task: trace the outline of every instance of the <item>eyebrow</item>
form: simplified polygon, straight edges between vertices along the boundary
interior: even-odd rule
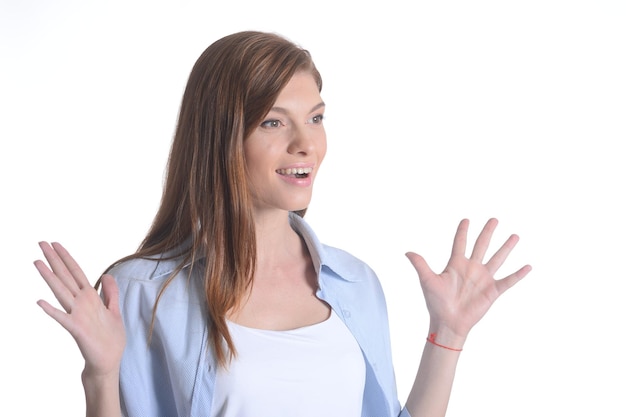
[[[281,107],[272,107],[269,111],[273,111],[284,114],[286,115],[290,112],[286,109]],[[310,109],[309,113],[311,113],[321,108],[325,107],[325,103],[321,102],[314,106]]]

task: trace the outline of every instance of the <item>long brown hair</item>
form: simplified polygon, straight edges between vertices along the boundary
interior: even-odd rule
[[[182,248],[183,258],[178,268],[165,283],[155,303],[155,312],[163,291],[187,263],[198,268],[198,259],[204,259],[202,264],[208,312],[211,343],[219,364],[224,366],[236,351],[228,330],[225,317],[228,311],[238,307],[251,285],[256,263],[256,241],[250,194],[248,188],[243,142],[262,121],[273,105],[282,89],[297,71],[307,71],[313,75],[321,92],[322,81],[308,51],[276,34],[251,31],[245,31],[226,36],[211,44],[197,60],[190,74],[183,97],[176,130],[169,157],[165,182],[160,207],[149,231],[136,253],[115,263],[135,258],[157,258],[166,252]],[[230,356],[224,351],[222,340],[226,341]]]

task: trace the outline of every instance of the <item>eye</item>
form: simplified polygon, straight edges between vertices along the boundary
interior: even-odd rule
[[[314,116],[310,119],[306,122],[308,123],[313,124],[322,124],[324,117],[323,113],[318,115]]]
[[[279,120],[275,119],[271,119],[269,120],[263,121],[260,126],[266,128],[277,128],[283,125],[283,123]]]

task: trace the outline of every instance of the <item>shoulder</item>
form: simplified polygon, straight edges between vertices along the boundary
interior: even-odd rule
[[[161,281],[167,279],[175,270],[181,266],[182,258],[165,259],[161,256],[157,256],[150,258],[136,258],[124,261],[113,266],[108,273],[114,277],[118,283],[129,280],[144,281]]]
[[[118,286],[120,303],[127,312],[132,309],[137,309],[143,312],[151,311],[156,302],[168,304],[174,300],[179,301],[184,301],[183,304],[201,304],[203,291],[203,261],[198,261],[193,267],[187,263],[184,256],[171,258],[162,256],[157,256],[150,258],[135,258],[121,262],[110,269],[108,273],[113,276]]]
[[[343,278],[349,281],[377,280],[376,274],[368,264],[359,258],[347,251],[330,245],[322,244],[322,264],[330,269]]]

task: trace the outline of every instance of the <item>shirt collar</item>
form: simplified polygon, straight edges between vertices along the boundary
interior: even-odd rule
[[[322,244],[306,221],[302,217],[291,211],[289,218],[291,226],[305,241],[316,270],[319,276],[321,270],[325,267],[331,270],[338,278],[351,282],[356,282],[361,280],[359,275],[355,274],[358,268],[353,268],[356,259],[344,251]]]

